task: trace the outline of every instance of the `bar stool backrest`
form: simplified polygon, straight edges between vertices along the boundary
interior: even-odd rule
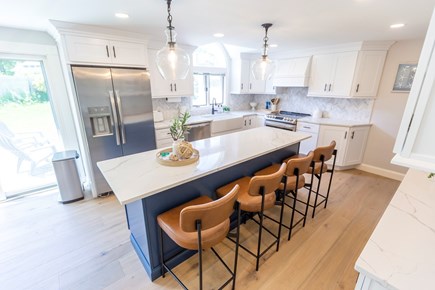
[[[261,175],[252,177],[249,184],[249,189],[248,191],[249,195],[256,196],[260,195],[260,188],[263,187],[264,189],[264,194],[274,193],[279,187],[286,169],[286,164],[282,162],[282,164],[278,171],[272,174],[266,175]]]
[[[239,185],[235,185],[233,189],[227,194],[221,198],[217,200],[205,204],[195,205],[189,206],[183,209],[180,214],[180,226],[183,231],[188,232],[193,232],[197,231],[196,226],[196,221],[199,220],[201,221],[201,230],[206,230],[214,227],[220,224],[230,217],[234,209],[234,205],[238,197],[239,189]]]
[[[330,145],[326,146],[318,147],[314,150],[314,154],[313,161],[317,162],[321,162],[322,161],[321,159],[322,155],[324,159],[323,161],[327,161],[332,158],[336,143],[334,139],[333,141],[331,141]]]
[[[295,169],[298,169],[298,175],[301,175],[307,172],[310,166],[314,156],[314,152],[310,151],[308,155],[304,157],[288,159],[290,160],[287,163],[287,167],[285,175],[288,176],[292,176],[296,175],[295,173]]]

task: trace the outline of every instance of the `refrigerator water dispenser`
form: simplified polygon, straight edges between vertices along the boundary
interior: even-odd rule
[[[108,106],[101,106],[99,107],[88,107],[88,111],[91,122],[93,137],[97,137],[113,135],[112,126],[111,114],[110,109]]]

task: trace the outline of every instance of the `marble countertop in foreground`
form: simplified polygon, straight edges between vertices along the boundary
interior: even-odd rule
[[[302,132],[295,132],[269,127],[261,127],[252,129],[196,141],[192,142],[193,147],[199,151],[200,157],[198,162],[187,166],[175,167],[163,166],[156,161],[156,154],[161,150],[159,149],[99,162],[97,164],[121,204],[126,204],[174,187],[257,157],[297,143],[310,137],[310,135]]]
[[[435,180],[429,180],[425,172],[410,169],[405,177],[370,238],[355,265],[356,270],[376,281],[388,289],[435,289]]]

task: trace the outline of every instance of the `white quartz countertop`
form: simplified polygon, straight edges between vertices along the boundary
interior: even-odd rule
[[[194,148],[199,151],[200,157],[198,162],[190,165],[177,167],[170,167],[159,164],[156,160],[156,154],[161,150],[159,149],[99,162],[97,164],[121,204],[126,204],[171,188],[254,158],[297,143],[310,137],[310,135],[302,132],[295,132],[269,127],[261,127],[192,142]]]
[[[370,124],[371,123],[352,120],[348,120],[329,118],[323,118],[303,117],[305,118],[298,119],[298,121],[302,122],[313,123],[311,124],[330,125],[338,126],[351,127],[363,126],[372,125]]]
[[[435,181],[427,178],[428,174],[421,171],[410,169],[398,189],[358,259],[355,266],[356,270],[381,284],[388,289],[410,289],[414,290],[435,289]]]
[[[239,117],[255,115],[259,115],[263,116],[271,112],[272,111],[266,110],[257,110],[253,111],[251,110],[247,110],[245,111],[231,111],[227,113],[218,113],[217,112],[215,116],[210,116],[210,114],[204,115],[196,115],[192,116],[188,119],[187,124],[194,124],[206,122],[212,122],[215,117],[222,119],[226,117],[230,118],[235,117]],[[172,120],[166,120],[159,122],[155,122],[154,125],[155,129],[162,129],[169,128],[172,122]]]

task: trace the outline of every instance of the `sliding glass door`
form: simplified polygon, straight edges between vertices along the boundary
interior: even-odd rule
[[[52,111],[50,100],[50,94],[45,75],[43,60],[8,59],[0,58],[0,180],[0,190],[8,197],[37,190],[55,185],[56,181],[51,162],[52,156],[55,151],[62,149],[62,144]]]

